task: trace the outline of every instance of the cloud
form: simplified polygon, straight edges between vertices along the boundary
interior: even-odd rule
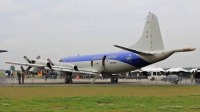
[[[165,61],[158,63],[161,66],[200,66],[195,62],[199,55],[198,48],[200,48],[198,35],[200,35],[199,29],[200,29],[199,15],[200,11],[199,8],[200,3],[198,0],[184,1],[157,1],[123,0],[125,1],[117,0],[94,0],[82,1],[78,0],[68,1],[61,0],[55,1],[26,1],[0,0],[0,25],[1,23],[0,32],[0,48],[8,50],[8,53],[1,53],[0,64],[3,69],[9,66],[4,64],[5,60],[24,62],[23,56],[26,55],[31,58],[35,58],[37,55],[41,55],[42,59],[51,58],[54,62],[66,56],[89,54],[118,51],[121,50],[112,46],[116,44],[127,47],[135,43],[141,35],[146,17],[149,11],[156,14],[158,18],[165,47],[167,49],[187,47],[196,47],[197,51],[194,52],[175,54]],[[183,59],[188,59],[188,61],[184,63]]]
[[[81,9],[78,7],[74,6],[74,4],[70,3],[65,3],[63,4],[64,3],[56,5],[53,9],[52,7],[52,12],[56,14],[60,14],[71,13],[82,13],[83,11],[83,9]]]
[[[24,24],[27,23],[33,23],[33,24],[41,22],[41,15],[39,11],[31,11],[33,12],[29,12],[29,13],[25,15],[26,14],[21,15],[23,14],[18,14],[13,17],[14,22],[19,24],[24,23]]]
[[[22,10],[26,8],[26,6],[21,3],[18,3],[17,1],[17,3],[10,0],[1,0],[0,3],[0,13],[14,12]]]

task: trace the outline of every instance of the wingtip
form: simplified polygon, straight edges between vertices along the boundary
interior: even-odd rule
[[[192,51],[195,51],[197,49],[195,48],[191,48]]]

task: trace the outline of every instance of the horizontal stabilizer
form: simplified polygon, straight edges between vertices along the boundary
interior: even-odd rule
[[[195,48],[183,48],[181,49],[176,49],[175,52],[184,52],[193,51],[197,49]]]
[[[134,53],[139,54],[151,55],[153,53],[143,52],[145,51],[140,51],[133,49],[120,46],[116,45],[114,45],[114,46],[124,50],[129,51]]]

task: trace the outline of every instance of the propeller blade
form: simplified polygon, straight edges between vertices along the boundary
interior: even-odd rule
[[[27,62],[31,63],[31,62],[25,55],[24,58]]]
[[[37,59],[40,59],[41,57],[39,55],[35,58]]]
[[[48,57],[47,61],[52,65],[54,65],[50,59]]]
[[[19,67],[21,68],[22,72],[24,72],[25,71],[23,67],[24,66]]]
[[[27,73],[32,67],[30,65],[26,70]]]
[[[62,59],[60,59],[59,62],[62,62]]]
[[[53,67],[54,65],[50,59],[48,57],[47,61],[48,61],[47,66],[51,71],[55,71],[52,69],[52,65]]]

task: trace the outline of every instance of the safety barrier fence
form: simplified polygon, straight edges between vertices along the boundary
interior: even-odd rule
[[[51,78],[46,78],[48,79],[40,78],[25,78],[24,80],[24,84],[19,84],[17,77],[5,77],[1,76],[0,79],[0,86],[69,86],[67,85],[74,86],[79,86],[90,85],[88,86],[96,85],[100,85],[105,86],[103,85],[109,86],[109,85],[113,86],[122,85],[132,85],[139,86],[146,85],[144,86],[153,85],[173,85],[171,86],[178,85],[200,85],[200,79],[196,79],[184,78],[180,81],[171,81],[158,79],[158,80],[156,79],[152,81],[146,78],[142,79],[124,78],[119,78],[117,83],[111,83],[111,79],[109,78],[103,78],[105,79],[98,78],[93,85],[91,83],[93,80],[93,78],[78,78],[80,79],[73,78],[72,81],[74,82],[66,84],[65,85],[64,79],[56,78],[57,79]]]

